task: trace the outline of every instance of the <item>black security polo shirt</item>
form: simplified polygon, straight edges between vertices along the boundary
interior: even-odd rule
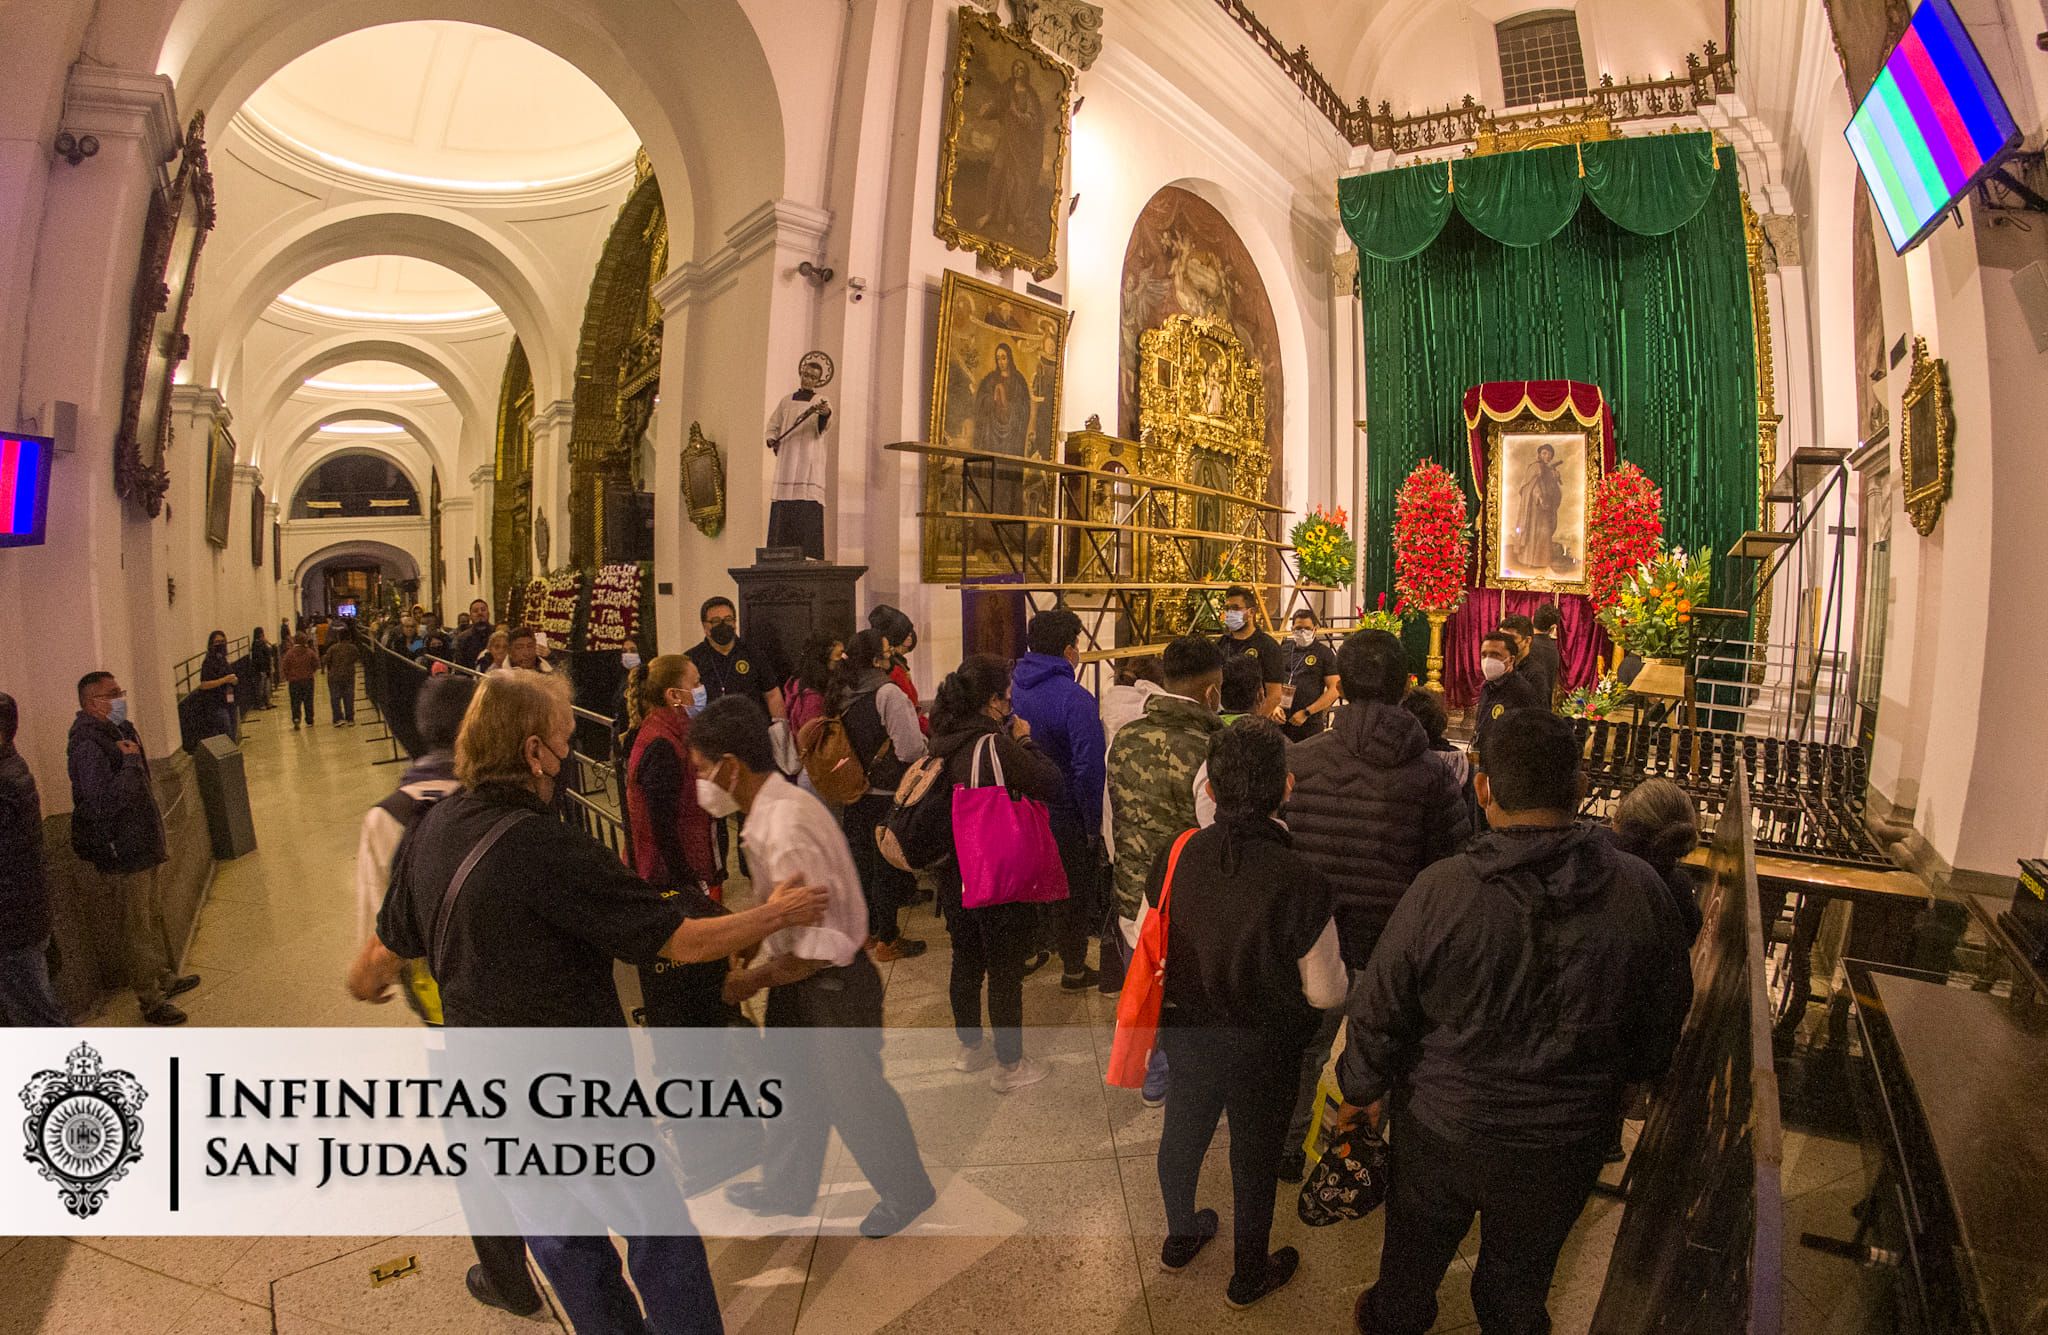
[[[1337,675],[1336,654],[1327,641],[1319,638],[1305,648],[1290,644],[1287,650],[1289,661],[1288,679],[1293,691],[1289,713],[1306,710],[1320,698],[1325,688],[1325,679]]]
[[[1261,680],[1267,684],[1284,684],[1288,679],[1288,667],[1286,655],[1278,641],[1265,631],[1255,629],[1248,638],[1238,639],[1226,634],[1219,638],[1218,644],[1226,658],[1237,656],[1257,658],[1261,671]]]
[[[780,687],[779,675],[767,656],[753,649],[742,639],[736,639],[729,653],[722,653],[706,639],[685,652],[696,666],[705,689],[707,703],[729,695],[738,695],[753,699],[766,710],[765,696]]]
[[[683,910],[625,867],[610,850],[554,817],[531,793],[515,785],[493,784],[455,793],[435,804],[399,847],[376,934],[388,949],[405,958],[427,958],[442,896],[466,855],[506,813],[525,812],[479,860],[459,891],[449,924],[442,969],[436,971],[445,1020],[449,1026],[528,1027],[617,1027],[626,1024],[613,979],[613,960],[651,967],[684,918]]]

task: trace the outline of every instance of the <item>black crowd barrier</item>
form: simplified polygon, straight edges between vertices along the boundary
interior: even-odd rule
[[[1672,1069],[1660,1089],[1628,1167],[1626,1206],[1591,1329],[1593,1335],[1776,1335],[1781,1326],[1783,1207],[1780,1177],[1782,1138],[1771,1035],[1772,1025],[1747,776],[1738,762],[1710,857],[1711,881],[1703,894],[1704,925],[1693,951],[1694,999]]]
[[[417,758],[426,750],[416,723],[415,710],[418,695],[428,676],[428,670],[413,660],[397,653],[373,638],[364,637],[369,650],[362,659],[366,691],[391,739],[409,755]]]

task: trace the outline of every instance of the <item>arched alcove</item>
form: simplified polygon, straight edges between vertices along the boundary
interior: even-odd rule
[[[373,449],[346,449],[330,454],[302,475],[285,503],[285,517],[294,520],[364,517],[419,517],[423,512],[423,497],[393,456]]]
[[[393,331],[370,337],[358,332],[342,332],[317,340],[300,349],[274,373],[270,385],[254,387],[263,397],[246,417],[238,413],[238,420],[249,422],[258,433],[256,464],[263,467],[264,427],[286,412],[293,398],[303,391],[305,381],[337,366],[356,361],[382,361],[402,366],[432,381],[447,398],[465,423],[475,420],[481,403],[467,376],[432,341],[420,336]]]
[[[501,384],[495,431],[493,510],[491,518],[492,568],[492,603],[499,609],[509,608],[511,591],[524,585],[532,573],[533,432],[534,385],[523,346],[515,339],[509,352]]]

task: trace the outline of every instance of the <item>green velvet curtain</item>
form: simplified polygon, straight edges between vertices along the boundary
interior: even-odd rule
[[[1571,184],[1537,187],[1524,236],[1542,232],[1558,197],[1580,191],[1576,152],[1570,148],[1458,161],[1449,193],[1458,203],[1433,240],[1406,260],[1383,259],[1357,230],[1367,363],[1368,501],[1363,532],[1368,602],[1391,583],[1394,493],[1416,464],[1433,458],[1472,487],[1460,397],[1473,384],[1508,379],[1572,379],[1598,385],[1614,408],[1619,458],[1637,463],[1663,488],[1668,541],[1716,557],[1756,521],[1758,468],[1752,307],[1736,163],[1725,150],[1717,168],[1698,153],[1705,136],[1662,136],[1586,147],[1585,206],[1577,207],[1545,241],[1504,245],[1475,229],[1472,209],[1495,231],[1515,235],[1511,200],[1488,198],[1547,166]],[[1539,161],[1478,176],[1485,187],[1466,202],[1474,164],[1510,158]],[[1357,204],[1358,188],[1347,180],[1346,222],[1390,211]],[[1687,216],[1660,234],[1642,235],[1616,222],[1617,213],[1651,232],[1682,212]],[[1417,226],[1399,229],[1403,245],[1412,244]],[[1384,185],[1365,193],[1391,199]]]
[[[1340,180],[1339,203],[1344,224],[1352,236],[1373,238],[1371,254],[1387,260],[1405,260],[1427,248],[1439,234],[1453,206],[1448,189],[1449,164],[1431,163],[1423,166]]]

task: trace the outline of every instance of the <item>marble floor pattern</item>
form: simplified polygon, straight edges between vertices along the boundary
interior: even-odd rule
[[[1113,1025],[1112,999],[1061,991],[1051,968],[1028,981],[1025,1019],[1051,1078],[1007,1097],[941,1063],[892,1049],[886,1059],[900,1092],[957,1132],[924,1147],[942,1198],[933,1213],[942,1235],[866,1242],[851,1231],[875,1198],[835,1143],[820,1212],[773,1236],[709,1240],[728,1330],[738,1335],[843,1335],[871,1331],[991,1332],[1029,1325],[1076,1335],[1349,1329],[1350,1307],[1377,1267],[1380,1219],[1312,1231],[1296,1219],[1290,1187],[1277,1190],[1275,1244],[1301,1248],[1303,1271],[1289,1288],[1246,1313],[1231,1312],[1221,1300],[1230,1265],[1227,1237],[1180,1275],[1163,1274],[1155,1262],[1165,1223],[1153,1163],[1162,1114],[1101,1080]],[[473,1303],[462,1282],[472,1256],[464,1238],[73,1238],[0,1239],[0,1333],[75,1332],[97,1335],[331,1335],[335,1332],[515,1332],[567,1328],[553,1308],[521,1321]],[[182,1001],[195,1025],[409,1025],[405,1008],[354,1003],[340,983],[358,936],[353,874],[360,814],[396,782],[399,766],[371,764],[391,748],[371,743],[374,713],[354,729],[289,730],[282,709],[257,715],[243,738],[258,850],[219,868],[185,960],[205,981]],[[1621,1213],[1619,1201],[1596,1196],[1580,1221],[1558,1271],[1551,1307],[1560,1335],[1587,1330]],[[933,943],[925,957],[884,966],[890,1026],[948,1028],[946,933],[926,909],[910,912],[909,931]],[[1444,1283],[1438,1332],[1476,1329],[1468,1293],[1477,1229]],[[1206,1162],[1202,1198],[1229,1219],[1225,1127]],[[1840,1194],[1847,1173],[1839,1154],[1810,1162],[1800,1185]],[[371,1267],[409,1253],[420,1257],[416,1274],[373,1288]],[[91,1023],[138,1024],[132,998],[115,997]],[[1792,1313],[1823,1316],[1830,1295],[1817,1275]]]

